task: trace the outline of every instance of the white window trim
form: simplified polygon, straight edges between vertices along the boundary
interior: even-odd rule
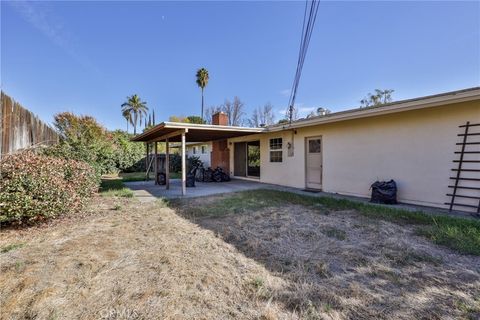
[[[269,142],[269,163],[283,163],[283,159],[284,157],[283,152],[283,148],[284,144],[283,141],[283,137],[278,137],[276,138],[270,138],[268,142]],[[272,161],[272,152],[280,152],[281,154],[281,161]],[[278,148],[272,149],[271,142],[273,140],[281,140],[281,144],[280,148]]]

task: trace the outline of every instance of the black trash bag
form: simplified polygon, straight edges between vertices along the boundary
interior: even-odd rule
[[[187,173],[186,178],[186,187],[195,187],[195,179],[197,168],[195,167],[194,169],[193,167],[191,171]]]
[[[222,172],[220,168],[218,167],[217,167],[212,174],[212,178],[214,182],[222,182]]]
[[[220,167],[218,167],[217,170],[219,172],[221,179],[222,182],[225,182],[230,181],[230,178],[228,174]]]
[[[195,176],[195,180],[198,182],[204,182],[205,180],[205,168],[204,170],[203,166],[200,166],[197,171]]]
[[[214,171],[213,171],[210,167],[206,169],[203,174],[203,181],[206,182],[213,182],[213,180],[212,176]]]
[[[388,204],[397,204],[397,188],[396,183],[393,179],[389,181],[377,181],[371,185],[372,192],[371,197],[371,202],[375,203]]]
[[[213,171],[212,176],[213,181],[218,182],[223,182],[230,181],[230,179],[229,175],[225,172],[223,170],[221,167],[218,167]]]
[[[162,172],[161,172],[157,174],[157,181],[158,185],[166,185],[166,174]]]
[[[222,181],[227,182],[231,180],[229,174],[228,174],[224,172],[222,172]]]

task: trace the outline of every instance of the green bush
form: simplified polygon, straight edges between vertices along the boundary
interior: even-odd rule
[[[143,143],[135,142],[130,141],[131,135],[124,131],[120,130],[115,130],[117,131],[110,132],[111,138],[114,148],[114,156],[115,166],[117,170],[124,172],[128,171],[133,172],[130,169],[137,163],[142,159],[144,163],[145,151],[145,147]]]
[[[175,154],[170,154],[170,171],[173,172],[180,172],[182,168],[181,157],[178,153],[173,153]]]
[[[84,162],[47,156],[30,152],[25,152],[17,154],[8,155],[0,160],[0,223],[19,223],[36,221],[54,217],[64,213],[68,213],[77,211],[84,207],[91,195],[98,190],[99,177],[91,167]]]
[[[104,142],[97,142],[89,144],[85,144],[77,142],[71,142],[61,141],[60,143],[43,149],[43,155],[64,159],[80,161],[89,164],[95,171],[99,175],[118,172],[115,159],[114,151],[111,145]]]
[[[201,161],[199,156],[189,156],[187,159],[187,171],[190,171],[192,168],[197,167],[204,164],[203,163],[202,161]]]
[[[55,114],[54,121],[54,125],[57,129],[61,137],[59,144],[45,149],[43,154],[62,158],[83,161],[92,166],[98,174],[105,174],[116,173],[127,169],[139,161],[145,155],[145,148],[143,144],[129,141],[132,135],[120,130],[109,132],[91,116],[81,116],[66,112]]]

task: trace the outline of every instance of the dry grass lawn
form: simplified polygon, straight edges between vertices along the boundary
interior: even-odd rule
[[[43,225],[22,229],[5,229],[0,232],[0,318],[6,319],[307,319],[478,319],[480,315],[480,257],[460,254],[432,243],[415,233],[413,227],[368,218],[350,210],[336,211],[293,204],[269,205],[251,208],[228,214],[218,214],[218,205],[231,195],[225,195],[179,201],[168,207],[162,202],[142,204],[133,198],[97,197],[89,210],[80,215],[65,217]],[[215,215],[197,214],[200,208],[217,208]]]

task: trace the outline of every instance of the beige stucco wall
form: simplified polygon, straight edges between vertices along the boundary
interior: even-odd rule
[[[212,144],[210,143],[201,143],[197,144],[192,144],[187,146],[186,151],[187,157],[195,156],[198,157],[202,161],[205,168],[209,167],[211,162],[211,158]],[[205,153],[202,153],[201,147],[203,146],[207,147],[206,148]],[[196,147],[196,154],[193,153],[193,148]]]
[[[299,128],[295,135],[290,131],[274,132],[234,139],[230,139],[229,142],[253,140],[260,140],[261,150],[261,174],[260,181],[264,182],[301,188],[305,188],[305,137],[322,136],[323,148],[323,191],[365,197],[370,195],[369,187],[374,181],[394,179],[399,186],[398,198],[401,202],[432,206],[446,207],[442,204],[450,199],[445,195],[449,191],[448,186],[454,165],[452,161],[458,157],[453,152],[458,149],[455,144],[461,140],[457,135],[462,130],[457,126],[470,122],[480,122],[480,100],[438,107],[321,125],[305,128]],[[283,163],[269,163],[268,139],[282,136],[284,143]],[[294,144],[294,157],[287,157],[287,143],[293,140]],[[233,168],[233,145],[230,146],[230,167]],[[473,177],[480,177],[479,173],[472,173]],[[470,155],[471,159],[478,158],[478,155]]]

